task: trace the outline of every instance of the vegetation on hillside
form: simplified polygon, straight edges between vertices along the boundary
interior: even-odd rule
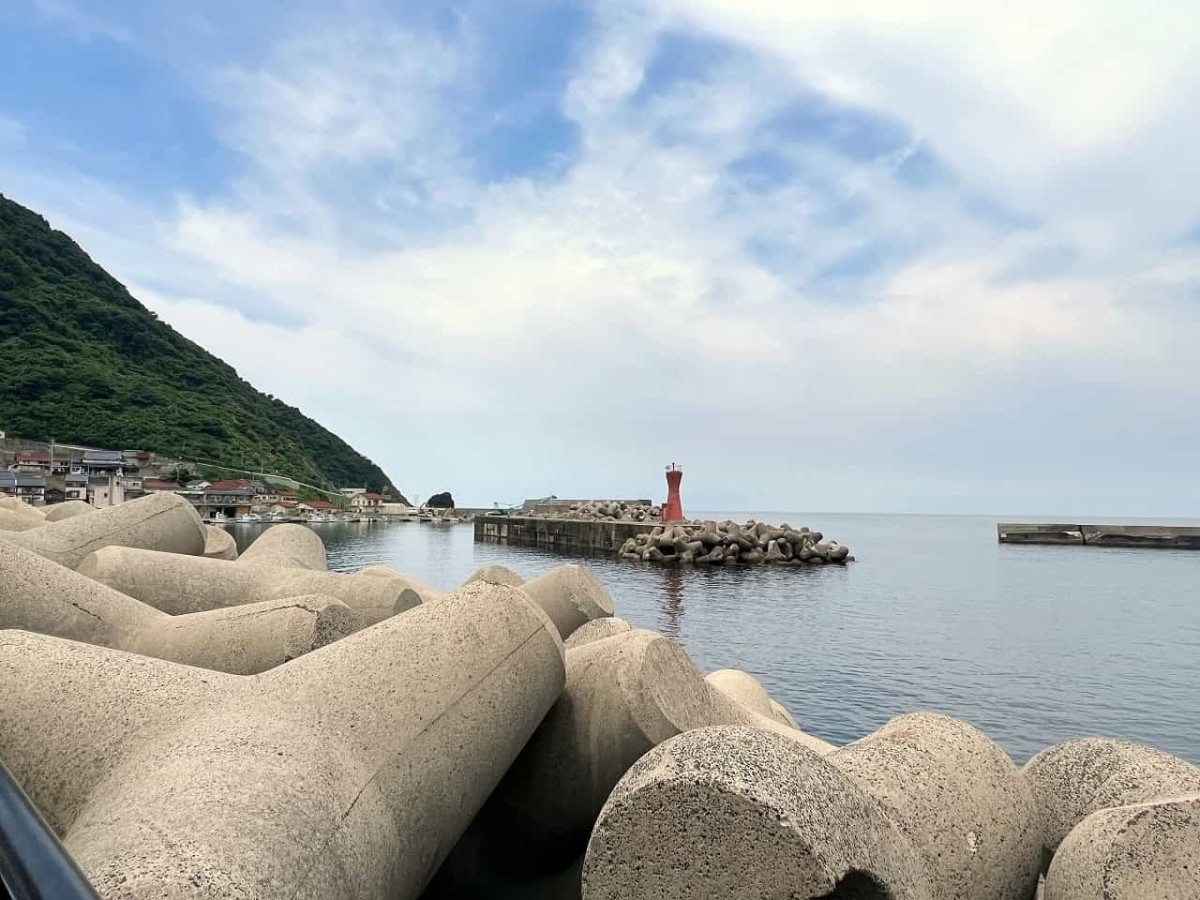
[[[67,236],[51,229],[43,218],[0,195],[0,428],[12,435],[121,449],[143,449],[183,458],[275,472],[326,487],[364,486],[372,490],[394,489],[381,469],[328,430],[280,400],[257,391],[232,368],[162,322],[97,265]]]

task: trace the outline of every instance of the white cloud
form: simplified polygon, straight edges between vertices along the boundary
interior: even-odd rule
[[[1194,178],[1156,209],[1169,180],[1196,164],[1186,153],[1148,152],[1145,130],[1181,104],[1182,39],[1173,34],[1149,61],[1147,25],[1066,6],[1035,12],[1019,3],[977,21],[957,5],[928,3],[917,9],[863,3],[820,9],[775,3],[705,0],[692,8],[607,4],[563,91],[562,108],[581,128],[580,156],[561,177],[480,183],[465,156],[462,112],[449,97],[474,71],[482,39],[430,39],[391,23],[338,21],[299,35],[285,32],[269,55],[208,74],[228,139],[247,167],[216,196],[183,198],[171,210],[122,215],[101,261],[147,288],[134,291],[166,320],[230,362],[256,385],[299,405],[401,476],[431,483],[453,462],[467,499],[484,502],[498,466],[533,495],[587,467],[599,482],[683,448],[714,479],[749,448],[810,446],[843,465],[790,467],[787,451],[737,475],[749,482],[793,478],[796,495],[884,483],[902,473],[936,482],[936,466],[960,456],[997,463],[996,444],[1037,443],[1037,427],[962,426],[1029,403],[1028,419],[1067,429],[1049,412],[1119,385],[1131,394],[1090,422],[1101,435],[1144,426],[1146,411],[1191,396],[1200,382],[1200,325],[1180,305],[1200,279],[1196,249],[1160,243],[1197,205]],[[777,147],[806,177],[761,193],[733,184],[726,166],[754,148],[760,122],[813,85],[899,121],[955,164],[960,182],[917,191],[898,183],[893,173],[911,147],[867,165],[816,145]],[[711,78],[632,105],[659,29],[681,21],[751,42],[758,50],[719,66]],[[1038,215],[1037,226],[1007,230],[964,210],[965,196],[989,193]],[[856,253],[891,252],[888,264],[833,287],[821,274]],[[1027,262],[1061,246],[1067,263],[1033,274]],[[483,433],[497,458],[477,474],[469,462]],[[753,248],[776,241],[785,264],[767,266]],[[94,231],[81,204],[71,216]],[[1150,196],[1119,204],[1148,183]]]

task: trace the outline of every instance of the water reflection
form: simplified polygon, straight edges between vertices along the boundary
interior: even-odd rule
[[[684,610],[684,588],[685,576],[682,570],[675,568],[661,569],[662,583],[662,600],[658,631],[665,636],[678,641],[681,635],[681,622]]]

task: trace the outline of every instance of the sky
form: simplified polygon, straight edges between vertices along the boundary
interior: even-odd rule
[[[932,0],[811,4],[770,0],[532,0],[437,2],[222,0],[190,5],[122,0],[9,0],[0,6],[0,192],[48,217],[167,323],[231,364],[256,387],[291,402],[376,461],[410,498],[450,489],[461,506],[544,497],[663,497],[665,464],[682,465],[684,509],[1200,516],[1200,5],[1015,1],[987,6]]]

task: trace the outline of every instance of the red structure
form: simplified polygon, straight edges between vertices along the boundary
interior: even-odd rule
[[[668,486],[668,496],[662,510],[662,521],[666,523],[679,522],[684,520],[680,494],[680,483],[684,472],[673,462],[666,470],[666,478]]]

